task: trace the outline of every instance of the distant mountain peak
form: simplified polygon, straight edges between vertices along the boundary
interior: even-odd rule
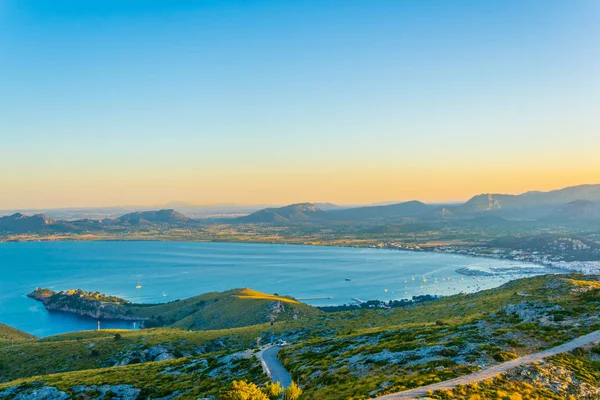
[[[324,218],[327,213],[319,208],[318,206],[312,203],[304,202],[306,203],[298,203],[276,208],[267,208],[256,212],[247,216],[238,218],[238,222],[259,223],[280,223],[303,222],[311,221],[316,219],[318,220]]]
[[[123,215],[117,219],[118,221],[132,224],[155,223],[181,223],[189,220],[188,217],[172,209],[162,209],[164,210],[151,211],[135,212]]]
[[[0,231],[15,233],[19,233],[36,232],[45,228],[55,223],[55,221],[42,214],[37,214],[30,216],[25,215],[21,213],[16,213],[11,215],[3,217],[0,217]]]
[[[515,212],[515,210],[532,210],[535,208],[539,209],[537,215],[541,216],[554,208],[567,203],[578,200],[585,200],[593,202],[600,202],[600,185],[596,184],[581,185],[568,187],[561,189],[544,192],[542,191],[529,191],[519,195],[487,193],[474,196],[465,203],[455,207],[451,210],[456,214],[468,214],[486,212]]]

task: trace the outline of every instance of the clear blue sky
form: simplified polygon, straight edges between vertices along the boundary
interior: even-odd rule
[[[202,202],[278,203],[298,201],[373,202],[395,199],[456,200],[484,191],[517,192],[528,189],[544,189],[600,180],[600,2],[595,0],[539,0],[431,1],[423,0],[255,1],[1,0],[0,13],[0,208],[158,203],[171,200]]]

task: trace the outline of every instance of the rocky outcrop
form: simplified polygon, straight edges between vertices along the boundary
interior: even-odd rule
[[[70,388],[75,398],[104,399],[110,398],[116,400],[135,400],[139,398],[141,390],[129,385],[106,385],[98,386],[94,385],[90,386],[81,385]],[[32,387],[31,385],[22,385],[10,387],[0,392],[0,399],[21,400],[69,400],[72,398],[69,394],[54,387],[36,384]]]
[[[534,301],[524,301],[518,304],[503,306],[501,310],[510,315],[512,314],[516,315],[524,322],[531,322],[535,321],[542,322],[547,322],[551,313],[564,310],[563,308],[557,305],[544,302]]]
[[[28,294],[28,297],[35,299],[43,303],[48,311],[53,311],[66,312],[95,319],[108,320],[141,321],[148,319],[137,315],[125,306],[126,301],[115,297],[102,295],[98,293],[92,293],[72,290],[65,292],[56,292],[46,289],[37,288],[36,290]]]
[[[32,399],[39,400],[67,400],[72,398],[68,394],[53,387],[44,386],[36,387],[32,387],[24,385],[10,387],[0,392],[0,399],[23,400],[28,400]]]
[[[106,366],[123,366],[132,364],[136,364],[148,362],[169,360],[175,358],[174,354],[176,351],[173,345],[169,343],[158,345],[145,349],[135,350],[130,350],[116,354],[107,361]]]
[[[541,387],[550,389],[555,393],[566,398],[587,399],[596,399],[600,398],[600,388],[583,381],[577,377],[576,373],[562,366],[553,364],[547,360],[537,365],[533,365],[511,371],[505,375],[510,380],[525,382],[535,387]]]
[[[141,390],[129,385],[113,385],[91,386],[82,386],[74,386],[72,389],[76,394],[85,396],[83,398],[97,398],[102,399],[106,398],[122,400],[135,400],[139,397]]]

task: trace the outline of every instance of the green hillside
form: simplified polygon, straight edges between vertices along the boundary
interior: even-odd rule
[[[297,301],[290,297],[266,294],[248,289],[235,289],[220,293],[214,292],[182,300],[178,300],[163,304],[133,304],[113,296],[79,290],[59,292],[39,288],[28,295],[43,302],[48,310],[67,312],[97,319],[127,320],[131,321],[140,320],[145,328],[162,327],[173,327],[191,330],[205,330],[231,328],[259,324],[267,322],[283,321],[319,315],[321,311],[306,304]]]
[[[600,397],[600,363],[597,358],[600,353],[600,346],[596,345],[585,348],[580,348],[570,353],[558,355],[536,364],[520,367],[494,378],[476,384],[464,385],[452,390],[441,390],[430,394],[429,398],[442,400],[467,399],[492,399],[529,400],[564,400],[596,399]]]
[[[130,306],[134,313],[143,317],[151,318],[145,324],[145,326],[169,326],[191,330],[205,330],[231,328],[259,324],[272,321],[283,321],[318,315],[322,311],[288,297],[266,294],[246,289],[235,289],[220,293],[210,293],[184,300],[150,307],[140,306]]]
[[[234,220],[235,222],[250,223],[293,223],[315,221],[321,221],[327,219],[328,213],[322,210],[317,205],[310,203],[299,203],[277,208],[267,208],[256,212],[244,217],[240,217]]]
[[[0,347],[3,343],[24,340],[28,340],[36,338],[31,335],[0,323]]]
[[[233,378],[247,379],[261,385],[266,379],[249,350],[256,348],[257,337],[261,343],[281,339],[292,343],[280,352],[279,358],[304,390],[303,399],[361,399],[449,379],[525,354],[551,347],[600,328],[600,284],[596,277],[576,275],[566,276],[553,275],[516,280],[497,288],[473,294],[451,296],[405,308],[360,310],[313,314],[277,320],[273,325],[266,323],[229,329],[193,331],[171,328],[124,331],[79,332],[36,340],[25,341],[0,349],[0,379],[7,383],[0,385],[0,399],[3,390],[15,390],[24,393],[37,385],[51,387],[73,396],[76,390],[86,390],[87,398],[104,398],[90,394],[107,384],[114,390],[138,391],[138,399],[171,395],[173,399],[202,398],[217,398]],[[298,306],[294,299],[238,290],[208,295],[204,298],[220,298],[223,323],[241,304],[261,310],[265,302],[281,302],[291,307]],[[170,303],[163,306],[163,315],[176,312],[179,308]],[[211,317],[209,307],[201,317]],[[567,368],[576,368],[572,362]]]
[[[233,379],[243,379],[263,384],[269,379],[264,375],[257,359],[249,352],[219,352],[196,357],[184,358],[119,367],[95,369],[51,375],[36,378],[19,380],[6,384],[0,384],[0,398],[12,398],[13,390],[25,398],[64,399],[70,398],[83,399],[138,399],[159,398],[196,399],[216,396],[220,395]],[[47,397],[40,397],[43,392]]]

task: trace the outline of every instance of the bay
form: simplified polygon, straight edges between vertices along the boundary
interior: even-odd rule
[[[514,278],[545,272],[543,267],[526,263],[452,255],[443,253],[402,251],[378,249],[262,244],[170,242],[124,242],[44,242],[0,243],[0,322],[41,337],[79,330],[96,329],[97,321],[62,313],[48,313],[42,304],[25,296],[38,286],[55,290],[80,289],[118,296],[133,302],[158,303],[187,298],[208,292],[247,287],[264,292],[291,295],[300,299],[326,298],[322,300],[305,300],[311,305],[347,304],[356,299],[392,300],[427,294],[446,295],[494,287]],[[505,275],[476,278],[459,274],[454,271],[463,267],[483,269],[522,269],[524,273],[514,272]],[[102,327],[133,328],[133,324],[128,322],[104,321]]]

